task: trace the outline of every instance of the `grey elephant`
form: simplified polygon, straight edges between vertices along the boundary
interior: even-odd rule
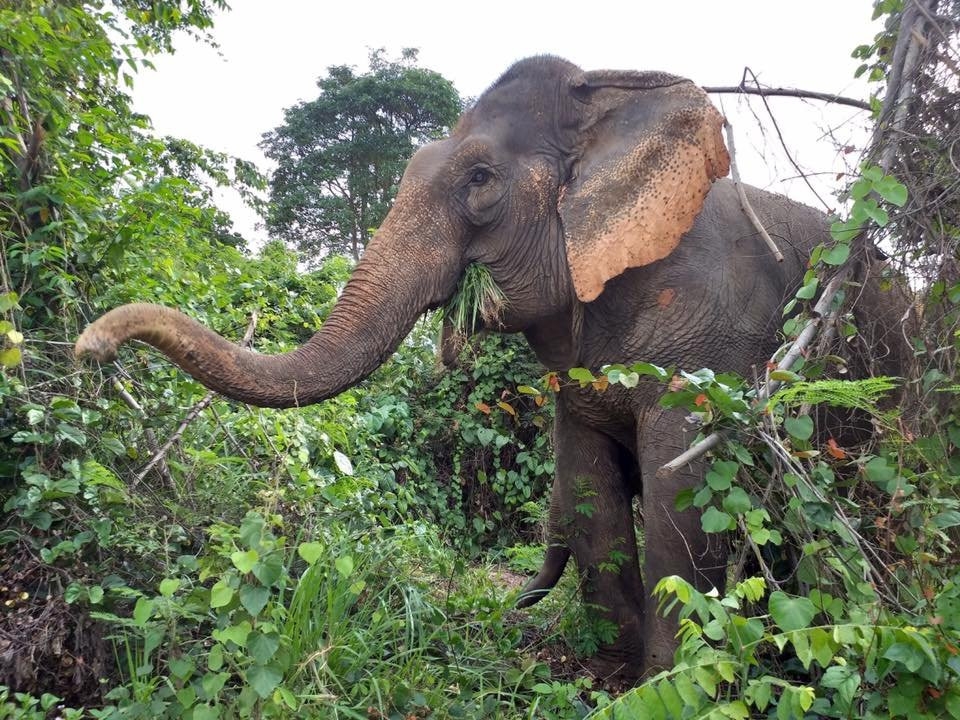
[[[462,117],[449,137],[420,148],[408,165],[392,210],[371,242],[325,324],[302,348],[269,357],[235,346],[176,310],[138,303],[114,309],[89,326],[77,341],[76,351],[106,361],[132,337],[150,343],[208,388],[256,406],[286,408],[323,401],[358,383],[388,358],[423,312],[446,303],[469,263],[484,263],[508,299],[500,330],[523,333],[544,367],[554,370],[643,361],[689,369],[704,367],[746,373],[775,349],[782,308],[799,284],[811,248],[829,239],[825,215],[782,197],[747,187],[750,202],[786,258],[778,263],[742,211],[734,185],[725,179],[730,161],[721,136],[722,118],[702,90],[686,79],[658,72],[585,71],[558,57],[535,57],[515,63]],[[683,419],[657,404],[662,388],[650,384],[630,390],[612,386],[602,395],[591,388],[563,387],[558,395],[555,431],[556,469],[546,565],[529,587],[535,599],[555,582],[571,552],[583,574],[585,600],[601,607],[620,627],[618,638],[600,650],[601,658],[639,671],[671,663],[676,622],[658,615],[650,590],[659,577],[677,573],[703,589],[724,585],[725,556],[701,530],[698,512],[675,512],[675,495],[702,478],[702,460],[659,483],[655,471],[686,448]],[[632,498],[641,495],[646,543],[642,576],[634,530]],[[573,511],[585,491],[595,510],[589,517]],[[615,552],[620,568],[609,569]]]

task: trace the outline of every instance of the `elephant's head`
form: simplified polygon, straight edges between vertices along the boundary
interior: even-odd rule
[[[132,304],[110,311],[87,328],[77,342],[77,352],[107,361],[124,341],[134,338],[153,344],[203,384],[230,397],[259,406],[287,407],[321,401],[359,382],[389,357],[423,312],[441,305],[454,293],[461,274],[472,261],[486,265],[507,299],[501,329],[545,336],[571,318],[576,305],[596,299],[607,280],[630,268],[647,264],[667,256],[691,226],[713,179],[727,173],[728,157],[720,135],[722,119],[701,90],[687,80],[666,74],[610,71],[586,72],[559,58],[539,57],[517,62],[466,112],[450,136],[421,148],[410,161],[393,208],[371,242],[327,321],[311,340],[293,352],[269,357],[239,348],[175,310],[150,305]],[[571,357],[568,347],[556,357]]]

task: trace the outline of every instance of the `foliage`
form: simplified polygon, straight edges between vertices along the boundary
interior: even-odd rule
[[[331,66],[318,82],[320,97],[285,110],[284,124],[265,134],[261,146],[267,156],[278,164],[271,180],[271,207],[266,224],[273,235],[297,245],[308,260],[331,252],[348,253],[358,260],[371,232],[380,225],[395,195],[401,175],[415,147],[437,137],[453,125],[461,110],[461,101],[452,84],[437,73],[417,66],[417,50],[405,48],[399,60],[389,60],[381,48],[370,53],[368,73],[358,73],[351,66]]]

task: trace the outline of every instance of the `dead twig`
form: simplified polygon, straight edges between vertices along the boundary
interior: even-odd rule
[[[759,86],[755,87],[748,87],[743,80],[738,86],[705,86],[701,88],[708,93],[719,94],[749,94],[769,97],[776,96],[818,100],[828,103],[844,105],[867,111],[871,109],[867,102],[835,94],[810,91],[794,88],[767,88]]]
[[[748,199],[742,183],[736,161],[734,137],[731,123],[725,120],[724,125],[726,135],[733,181],[739,197],[742,209],[769,248],[778,262],[783,262],[784,256],[763,226]]]
[[[159,449],[135,477],[134,484],[142,481],[154,466],[163,459],[172,446],[178,441],[187,427],[212,401],[215,393],[210,390],[199,402],[195,404],[181,422],[177,429]],[[251,342],[255,329],[258,316],[258,312],[254,311],[240,345],[245,346]]]
[[[140,403],[127,391],[118,379],[114,378],[113,383],[114,388],[128,407],[135,411],[144,422],[148,419],[147,413]],[[144,427],[144,436],[151,453],[155,456],[160,452],[160,446],[156,434],[151,427]],[[156,464],[158,473],[166,484],[173,490],[175,486],[172,476],[164,458],[161,457]]]

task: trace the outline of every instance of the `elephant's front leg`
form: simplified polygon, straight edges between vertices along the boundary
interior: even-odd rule
[[[581,423],[565,408],[560,400],[555,428],[556,475],[551,505],[555,537],[552,542],[564,542],[574,555],[581,575],[583,600],[604,618],[618,626],[617,639],[600,647],[595,659],[605,672],[640,673],[643,654],[643,605],[644,591],[640,573],[631,501],[635,491],[624,468],[634,463],[632,456],[609,437]]]
[[[692,434],[684,432],[685,424],[683,411],[657,409],[640,428],[638,447],[641,463],[645,548],[644,574],[650,594],[646,599],[644,664],[647,674],[673,665],[673,656],[677,645],[676,634],[678,629],[676,613],[664,617],[655,611],[658,603],[652,592],[658,581],[667,575],[679,575],[704,592],[714,587],[722,592],[725,584],[726,566],[725,551],[716,535],[709,536],[702,530],[699,510],[675,511],[675,499],[680,490],[697,485],[703,479],[704,461],[699,460],[677,471],[666,481],[657,477],[657,469],[687,449]]]

